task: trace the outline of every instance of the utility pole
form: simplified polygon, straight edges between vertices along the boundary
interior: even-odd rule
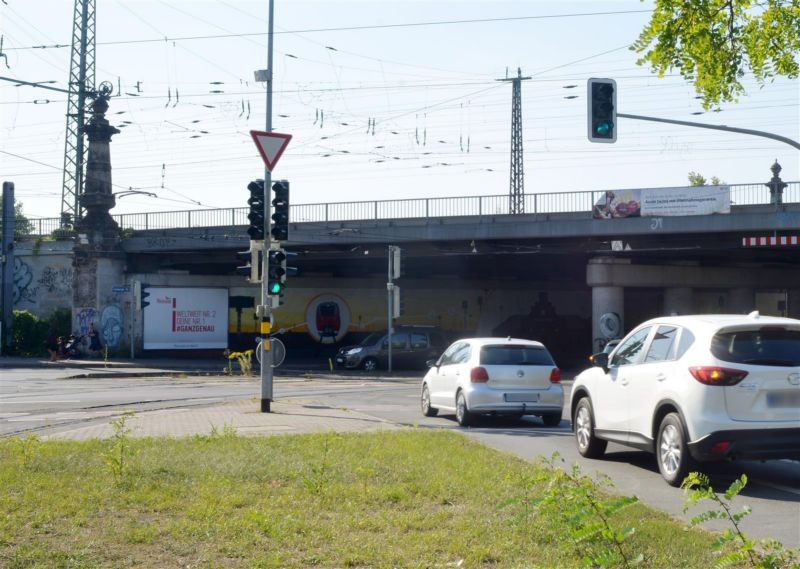
[[[269,414],[271,402],[273,398],[273,355],[270,349],[271,315],[271,300],[268,293],[269,255],[271,236],[270,228],[271,214],[271,170],[265,166],[264,179],[264,249],[262,270],[260,328],[262,355],[262,360],[260,368],[261,386],[260,411]],[[273,36],[274,0],[269,0],[268,29],[268,41],[266,79],[266,132],[272,132],[272,96],[273,74]]]
[[[71,47],[71,58],[68,87],[68,106],[67,110],[61,210],[61,226],[73,224],[81,217],[82,210],[80,200],[84,181],[83,174],[86,151],[82,132],[87,106],[87,97],[95,91],[95,31],[96,27],[95,8],[95,0],[74,0],[73,32]]]
[[[0,329],[0,353],[5,354],[7,347],[11,346],[13,317],[13,283],[15,216],[15,209],[14,184],[10,182],[3,182],[2,189],[2,248],[0,252],[0,260],[2,260],[2,283],[0,290],[0,296],[2,308],[0,315],[2,322]]]
[[[524,214],[524,191],[523,150],[521,104],[521,81],[531,79],[530,75],[522,78],[520,68],[518,68],[518,76],[514,78],[497,79],[497,81],[512,82],[512,118],[510,176],[509,205],[509,214]]]

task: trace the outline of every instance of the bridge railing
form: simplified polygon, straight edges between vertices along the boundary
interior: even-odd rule
[[[467,196],[304,204],[290,205],[290,218],[292,222],[319,222],[473,216],[510,214],[511,204],[509,195],[491,195],[487,196]],[[232,227],[248,225],[248,207],[120,214],[112,216],[123,229],[149,230],[184,228]],[[591,212],[594,205],[604,197],[605,191],[582,191],[530,194],[524,196],[525,213],[535,214]],[[771,199],[769,190],[764,183],[730,184],[732,205],[768,205]],[[29,235],[50,235],[60,227],[60,218],[29,219]],[[789,182],[783,192],[783,203],[800,203],[800,182]]]

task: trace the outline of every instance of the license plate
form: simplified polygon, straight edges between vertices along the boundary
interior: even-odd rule
[[[539,398],[539,393],[506,393],[504,396],[506,402],[538,402]]]
[[[344,363],[344,358],[338,357],[336,359],[337,364],[338,363]]]
[[[800,390],[796,390],[794,391],[785,391],[768,393],[766,399],[768,407],[800,407]]]

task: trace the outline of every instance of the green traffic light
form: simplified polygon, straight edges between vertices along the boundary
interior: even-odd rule
[[[608,135],[611,131],[613,126],[610,121],[602,121],[597,124],[595,128],[595,133],[600,136]]]
[[[282,293],[283,288],[283,284],[279,282],[272,282],[268,283],[268,293],[273,295]]]

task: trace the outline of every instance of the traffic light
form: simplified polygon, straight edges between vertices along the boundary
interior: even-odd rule
[[[248,183],[248,188],[250,196],[247,202],[250,207],[248,217],[250,224],[247,232],[251,240],[260,241],[264,239],[265,213],[264,188],[264,180],[256,180]]]
[[[273,222],[271,232],[272,239],[276,241],[284,241],[288,240],[289,224],[289,182],[285,180],[274,182],[272,189],[274,193],[274,197],[272,201],[273,211],[271,218]]]
[[[250,241],[250,250],[237,252],[237,257],[246,263],[236,267],[236,273],[245,276],[249,282],[254,283],[262,282],[260,278],[262,261],[261,252],[262,250],[261,241]]]
[[[151,286],[147,283],[144,283],[140,281],[134,281],[134,289],[133,293],[134,298],[135,306],[137,310],[142,310],[150,304],[146,299],[150,296],[150,292],[147,289]]]
[[[588,138],[590,142],[612,143],[616,142],[616,119],[617,115],[616,104],[616,82],[612,79],[603,79],[593,78],[588,80],[588,91],[587,95],[588,107]]]
[[[287,255],[282,249],[273,249],[269,251],[268,266],[267,294],[274,298],[272,306],[275,307],[280,305],[284,296],[287,271]]]

